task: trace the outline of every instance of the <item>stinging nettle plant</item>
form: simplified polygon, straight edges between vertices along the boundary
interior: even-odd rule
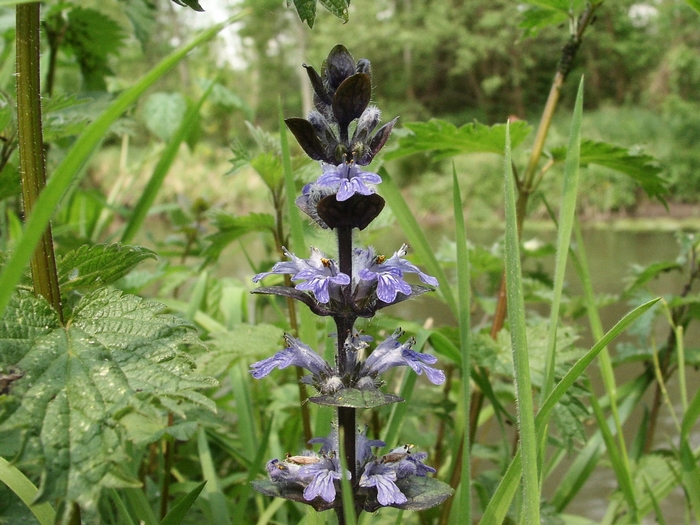
[[[285,335],[286,347],[271,357],[251,365],[251,374],[259,380],[276,368],[299,366],[311,372],[300,381],[314,387],[319,393],[309,401],[337,409],[335,422],[327,437],[314,438],[308,443],[322,445],[318,451],[267,462],[268,480],[254,482],[254,487],[264,494],[308,504],[318,510],[335,509],[340,523],[346,523],[346,517],[388,506],[410,510],[422,510],[438,505],[454,493],[448,485],[426,475],[436,470],[422,463],[428,454],[412,451],[412,445],[399,446],[382,455],[376,455],[372,449],[387,446],[383,441],[370,439],[356,424],[356,410],[373,408],[402,401],[401,397],[381,392],[381,374],[392,367],[408,366],[437,385],[445,381],[444,372],[432,367],[437,360],[434,356],[413,351],[414,338],[401,342],[403,333],[400,328],[369,352],[372,338],[359,333],[354,325],[358,318],[371,318],[381,309],[431,291],[429,287],[407,283],[406,274],[415,273],[423,284],[437,287],[438,281],[404,258],[408,249],[406,244],[390,257],[380,255],[371,247],[358,247],[353,241],[353,229],[365,229],[384,208],[384,199],[375,193],[375,186],[383,181],[379,175],[363,170],[386,143],[396,119],[375,130],[380,122],[380,110],[371,104],[371,64],[366,58],[356,62],[345,46],[337,45],[332,49],[319,74],[312,66],[305,66],[314,91],[315,108],[306,119],[290,118],[285,121],[306,154],[321,163],[323,172],[316,181],[305,186],[296,201],[297,206],[323,228],[335,230],[339,257],[334,259],[312,247],[310,259],[303,259],[285,250],[288,260],[275,264],[270,271],[255,275],[255,283],[272,274],[289,275],[296,286],[273,286],[257,288],[254,293],[278,295],[299,300],[320,316],[330,316],[335,323],[337,344],[334,363],[328,363],[310,347],[289,334]],[[350,483],[350,500],[339,489],[345,479]]]

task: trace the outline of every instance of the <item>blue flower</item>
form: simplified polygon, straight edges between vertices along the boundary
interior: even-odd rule
[[[335,501],[336,494],[335,481],[341,478],[337,460],[325,457],[321,461],[303,466],[299,471],[299,475],[302,480],[307,480],[308,484],[304,490],[303,495],[306,500],[310,501],[320,496],[325,501],[329,503]]]
[[[393,256],[387,259],[382,256],[376,256],[374,250],[370,247],[365,250],[359,249],[355,251],[355,257],[354,261],[357,265],[359,278],[366,281],[377,281],[376,291],[378,299],[386,303],[394,302],[398,293],[411,296],[412,290],[410,286],[402,277],[407,273],[416,273],[421,281],[432,286],[438,286],[437,279],[421,271],[417,266],[402,258],[407,252],[408,245],[404,244]]]
[[[310,259],[302,259],[284,249],[285,253],[292,261],[277,262],[269,272],[258,273],[252,280],[257,282],[271,274],[292,274],[292,280],[304,281],[294,287],[299,290],[312,292],[318,302],[324,304],[330,302],[331,284],[335,287],[350,284],[350,277],[339,271],[337,263],[333,260],[328,258],[317,249],[312,247]]]
[[[285,340],[287,344],[287,348],[278,352],[273,356],[269,358],[250,365],[251,371],[254,378],[259,379],[266,376],[275,368],[283,369],[293,365],[302,367],[312,372],[313,376],[320,382],[323,377],[333,376],[333,372],[329,364],[308,346],[288,334],[285,334]]]
[[[396,484],[397,474],[395,470],[386,464],[374,461],[366,463],[362,476],[359,481],[359,486],[364,487],[375,487],[377,490],[377,501],[383,506],[387,506],[393,504],[402,504],[407,502],[407,498],[401,491]]]
[[[437,358],[431,355],[416,352],[411,349],[415,342],[413,338],[402,344],[397,340],[404,333],[399,329],[376,348],[364,362],[360,371],[360,376],[373,378],[391,368],[398,366],[409,366],[419,375],[425,372],[429,380],[436,385],[442,384],[445,380],[445,374],[440,370],[427,366],[437,363]]]
[[[375,185],[382,182],[381,177],[375,173],[363,171],[353,162],[346,163],[344,162],[336,166],[332,164],[323,164],[323,173],[315,183],[322,187],[326,187],[337,188],[336,199],[340,202],[347,200],[356,193],[363,195],[370,195],[374,193],[374,189],[366,185]]]

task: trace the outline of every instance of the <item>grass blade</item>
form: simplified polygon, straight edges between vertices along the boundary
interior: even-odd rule
[[[412,248],[430,274],[436,277],[439,282],[438,292],[442,295],[454,316],[458,319],[458,306],[446,276],[423,232],[399,190],[384,167],[378,171],[382,179],[381,194],[391,208]]]
[[[120,241],[125,244],[131,242],[143,223],[177,155],[181,144],[185,141],[193,125],[199,116],[199,111],[211,92],[215,82],[212,81],[198,101],[186,113],[180,126],[167,145],[160,158],[129,219]]]
[[[30,480],[21,471],[0,456],[0,481],[2,482],[16,494],[35,516],[41,525],[53,525],[56,516],[54,510],[49,503],[44,503],[37,505],[32,504],[38,490]]]
[[[226,497],[222,491],[220,485],[204,428],[200,427],[198,431],[197,442],[201,467],[204,479],[207,481],[206,492],[211,513],[214,523],[224,525],[232,523],[228,510]]]
[[[540,523],[537,448],[534,419],[534,413],[526,331],[520,252],[515,194],[515,184],[511,159],[510,132],[507,126],[506,131],[505,162],[504,178],[505,184],[505,210],[506,224],[505,247],[506,251],[505,264],[508,312],[513,359],[519,436],[522,459],[524,498],[524,517],[526,522],[534,524]]]
[[[556,386],[543,404],[535,419],[535,425],[538,433],[543,431],[547,424],[552,411],[555,405],[602,350],[628,327],[632,323],[657,303],[659,297],[639,306],[630,312],[614,326],[582,357],[572,367]],[[520,451],[517,452],[496,491],[484,512],[481,523],[488,524],[501,524],[516,492],[521,473],[521,462]]]
[[[195,501],[196,501],[207,482],[208,481],[203,481],[198,485],[177,503],[159,524],[160,525],[179,525],[182,521]]]
[[[461,357],[461,393],[463,405],[467,411],[471,404],[471,392],[470,383],[471,367],[469,350],[470,346],[470,279],[469,256],[467,245],[466,231],[460,190],[455,168],[453,163],[453,210],[455,221],[455,238],[457,249],[457,270],[459,313],[458,313]],[[462,453],[461,480],[458,499],[458,523],[471,523],[471,454]],[[463,418],[465,422],[463,431],[464,439],[464,451],[470,451],[470,417]]]
[[[38,199],[32,212],[27,219],[25,228],[21,237],[15,246],[15,250],[0,276],[0,315],[2,315],[38,242],[65,192],[71,184],[76,184],[84,172],[82,168],[111,126],[145,91],[170,70],[194,48],[211,39],[226,26],[242,17],[242,13],[204,31],[187,44],[166,57],[132,86],[117,97],[103,113],[85,129],[68,153],[56,169]]]
[[[558,227],[553,293],[549,326],[547,352],[545,363],[545,373],[541,399],[546,398],[552,390],[554,383],[554,373],[556,362],[556,339],[562,293],[571,237],[576,211],[578,184],[583,98],[583,77],[580,82],[576,99],[565,166],[563,187]]]

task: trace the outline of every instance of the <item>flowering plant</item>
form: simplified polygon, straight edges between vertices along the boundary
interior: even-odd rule
[[[444,372],[432,366],[438,361],[434,356],[413,350],[414,338],[402,342],[403,331],[399,329],[369,352],[371,338],[358,333],[354,326],[357,318],[372,318],[378,310],[425,293],[438,285],[438,281],[404,258],[408,248],[405,244],[390,257],[377,254],[374,248],[354,246],[352,229],[365,229],[383,209],[384,201],[375,191],[382,180],[378,174],[364,170],[388,140],[396,118],[375,131],[380,121],[379,109],[369,104],[372,90],[370,61],[363,59],[356,62],[345,46],[337,45],[330,53],[320,73],[310,66],[305,66],[313,88],[315,108],[306,119],[290,118],[285,121],[306,154],[321,163],[322,173],[316,181],[305,186],[296,201],[297,206],[323,228],[336,230],[339,256],[335,260],[313,247],[307,260],[284,249],[287,260],[276,263],[269,271],[257,274],[253,280],[258,282],[271,275],[285,275],[293,285],[260,287],[254,293],[279,295],[301,301],[317,315],[331,317],[336,325],[337,350],[334,364],[329,363],[306,344],[289,334],[285,335],[286,347],[272,356],[250,365],[252,376],[259,380],[278,368],[296,366],[311,372],[300,381],[314,387],[319,395],[310,398],[311,402],[337,408],[336,422],[328,437],[311,439],[309,444],[322,444],[319,451],[267,462],[268,480],[254,482],[254,487],[262,493],[308,504],[319,510],[336,509],[340,524],[344,523],[343,503],[338,489],[342,478],[349,479],[355,512],[371,512],[386,506],[412,510],[426,509],[442,502],[454,492],[445,484],[426,475],[436,471],[423,463],[428,454],[412,452],[412,445],[401,446],[378,456],[371,449],[385,446],[385,442],[370,439],[356,427],[356,411],[402,401],[400,397],[382,392],[381,374],[394,367],[407,366],[436,385],[445,382]],[[416,274],[423,285],[409,284],[405,279],[408,274]]]

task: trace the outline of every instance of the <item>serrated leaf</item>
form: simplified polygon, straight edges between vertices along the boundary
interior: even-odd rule
[[[519,26],[527,31],[525,31],[526,36],[535,36],[539,30],[550,25],[557,25],[566,21],[568,17],[566,13],[556,9],[552,9],[547,7],[533,6],[522,13],[523,18]]]
[[[347,23],[349,15],[348,14],[349,0],[319,0],[322,6],[323,6],[335,16],[341,19]]]
[[[180,126],[187,111],[188,104],[184,96],[178,92],[173,93],[157,92],[149,96],[146,100],[143,107],[143,118],[146,125],[149,130],[164,141],[168,141]]]
[[[124,448],[128,432],[119,419],[133,412],[160,416],[165,429],[167,409],[181,414],[189,408],[200,405],[215,411],[213,402],[194,390],[216,385],[216,380],[195,374],[193,361],[179,348],[182,343],[197,341],[193,326],[174,316],[160,313],[161,306],[115,290],[101,289],[83,297],[64,328],[47,311],[48,306],[43,299],[27,295],[12,302],[15,308],[8,308],[0,324],[0,342],[11,338],[20,341],[12,353],[5,344],[0,346],[2,361],[25,375],[12,384],[11,395],[22,401],[0,426],[0,435],[23,431],[27,445],[21,449],[29,456],[43,458],[42,480],[38,502],[62,498],[69,508],[74,501],[89,512],[95,509],[102,487],[138,486],[139,482],[126,473],[121,466],[128,457]],[[41,321],[27,323],[27,318]]]
[[[646,266],[640,266],[636,265],[633,269],[634,276],[632,280],[625,289],[624,295],[628,296],[640,287],[661,274],[677,270],[682,271],[684,266],[675,261],[663,261],[650,264]]]
[[[600,142],[587,139],[581,141],[580,164],[583,168],[589,164],[595,164],[621,172],[635,179],[642,187],[649,197],[657,199],[664,203],[664,196],[668,191],[666,181],[659,176],[662,170],[655,158],[649,155],[641,154],[629,149],[605,142]],[[552,158],[558,162],[563,161],[566,156],[566,147],[552,149]]]
[[[316,11],[316,0],[293,0],[294,6],[296,9],[301,21],[307,23],[311,29],[315,23]],[[290,5],[290,1],[288,0],[287,3],[288,7]]]
[[[65,34],[65,42],[74,52],[80,67],[84,82],[85,91],[106,91],[105,77],[113,74],[108,65],[108,56],[118,54],[121,48],[124,37],[123,31],[117,22],[102,12],[89,8],[75,7],[69,11],[67,28]]]
[[[498,124],[489,126],[476,122],[466,124],[459,128],[449,122],[438,119],[432,119],[427,122],[417,122],[404,124],[413,133],[400,139],[398,149],[387,153],[384,157],[388,160],[416,153],[432,151],[435,158],[442,159],[460,154],[481,152],[503,154],[506,124]],[[511,141],[513,149],[524,141],[532,129],[525,121],[517,121],[510,124]]]
[[[89,288],[114,282],[124,276],[140,263],[147,259],[157,259],[156,253],[151,250],[142,247],[117,244],[101,244],[91,246],[85,245],[61,258],[57,263],[59,282],[62,293],[77,289]]]
[[[275,223],[274,217],[268,214],[258,213],[253,213],[243,216],[234,216],[222,211],[216,211],[213,215],[213,225],[218,229],[217,233],[207,236],[206,240],[211,243],[205,250],[205,256],[216,258],[226,246],[235,240],[248,233],[257,232],[274,231]]]
[[[261,153],[250,160],[250,164],[260,176],[268,187],[274,191],[282,184],[284,175],[280,158],[276,155],[272,153]]]
[[[244,356],[269,357],[284,346],[282,330],[276,326],[264,324],[253,325],[247,324],[241,324],[236,326],[230,331],[214,334],[212,340],[207,342],[209,351],[198,357],[197,364],[205,374],[215,376],[221,375],[227,372],[232,363]]]
[[[156,25],[155,14],[155,5],[144,0],[122,0],[126,2],[125,12],[134,29],[134,34],[141,44],[142,48],[147,43]]]

